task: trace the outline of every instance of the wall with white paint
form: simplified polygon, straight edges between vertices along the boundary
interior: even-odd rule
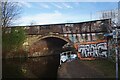
[[[78,52],[82,55],[80,56],[84,58],[91,57],[96,57],[94,58],[99,57],[107,57],[107,43],[105,42],[100,42],[96,43],[92,44],[94,43],[89,44],[91,43],[87,44],[88,43],[84,44],[79,44],[78,47]]]

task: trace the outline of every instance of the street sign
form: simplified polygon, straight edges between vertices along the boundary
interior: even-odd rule
[[[117,38],[116,31],[117,30],[113,30],[112,32],[113,34],[113,38]]]
[[[103,35],[106,37],[113,36],[113,33],[107,33]]]
[[[113,38],[120,38],[120,29],[117,29],[112,31],[113,35]]]

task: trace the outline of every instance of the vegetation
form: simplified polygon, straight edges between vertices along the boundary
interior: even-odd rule
[[[11,53],[18,51],[22,49],[22,45],[26,37],[24,29],[21,27],[14,27],[16,28],[12,28],[10,31],[10,32],[6,30],[7,31],[2,31],[4,32],[6,32],[2,34],[2,46],[3,56],[7,56],[4,54],[9,53],[13,52]]]
[[[13,53],[22,49],[22,45],[25,39],[25,32],[23,28],[21,27],[16,27],[8,28],[14,24],[12,23],[16,23],[14,22],[19,18],[19,14],[20,15],[22,10],[20,6],[17,5],[20,3],[16,2],[11,2],[7,0],[3,1],[0,1],[0,16],[1,14],[0,19],[1,23],[0,27],[2,27],[2,49],[3,57],[7,57],[5,56],[10,55],[11,57],[11,52],[13,55]],[[10,54],[5,54],[8,53]]]
[[[8,27],[13,24],[16,20],[16,18],[17,20],[22,10],[20,6],[17,5],[20,3],[16,2],[11,2],[7,0],[4,1],[0,2],[0,6],[1,4],[0,8],[1,16],[1,20],[2,28]]]
[[[115,63],[110,61],[106,59],[105,60],[103,59],[99,60],[98,58],[98,60],[88,61],[79,61],[87,65],[92,68],[93,68],[97,71],[103,74],[105,74],[103,75],[107,78],[115,78]],[[119,67],[120,69],[120,66]],[[120,77],[120,74],[119,75]]]

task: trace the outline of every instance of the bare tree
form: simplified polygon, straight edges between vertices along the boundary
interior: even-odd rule
[[[18,20],[19,15],[21,12],[21,8],[22,7],[18,6],[18,2],[13,2],[3,1],[5,2],[0,2],[1,8],[1,21],[2,27],[5,27],[3,28],[10,26],[17,18]]]
[[[33,19],[30,23],[30,26],[37,24],[36,23]]]

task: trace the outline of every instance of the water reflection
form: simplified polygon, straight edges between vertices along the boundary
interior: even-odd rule
[[[57,78],[57,70],[59,65],[60,55],[51,55],[53,56],[41,57],[34,58],[22,59],[13,59],[3,60],[2,67],[3,65],[2,73],[3,71],[3,78]]]
[[[57,79],[57,71],[59,66],[62,62],[59,60],[65,60],[63,59],[65,58],[61,56],[69,56],[69,57],[64,59],[67,60],[68,61],[76,58],[76,57],[71,51],[63,52],[62,53],[59,51],[61,50],[56,50],[58,51],[53,51],[53,54],[55,55],[53,55],[42,57],[27,58],[11,59],[3,60],[2,63],[2,76],[3,80],[5,78],[52,78]],[[62,54],[60,56],[60,53]]]

